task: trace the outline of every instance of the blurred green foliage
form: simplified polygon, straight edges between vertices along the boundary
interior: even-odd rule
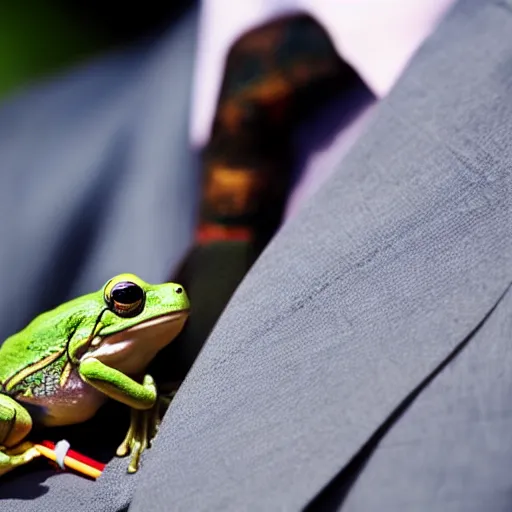
[[[46,75],[57,72],[62,68],[81,61],[102,49],[108,44],[108,38],[98,30],[92,30],[71,10],[63,9],[59,3],[48,0],[26,0],[22,2],[11,0],[0,0],[0,99],[18,88]]]

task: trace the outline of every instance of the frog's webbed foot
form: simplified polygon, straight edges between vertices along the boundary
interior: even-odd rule
[[[0,446],[0,476],[14,469],[27,463],[40,456],[41,454],[33,444],[29,442],[24,442],[14,447],[7,449]]]
[[[120,457],[124,457],[130,454],[131,458],[128,468],[128,473],[134,473],[138,470],[141,455],[145,449],[150,447],[160,425],[162,416],[172,399],[172,396],[166,395],[158,396],[156,403],[151,409],[143,410],[131,409],[131,417],[130,426],[124,440],[118,448],[116,454]]]
[[[138,470],[140,457],[144,450],[149,446],[150,440],[150,429],[151,431],[150,419],[152,415],[152,409],[148,410],[142,410],[131,409],[131,417],[130,426],[124,440],[118,448],[116,454],[120,457],[124,457],[130,454],[131,460],[128,469],[128,473],[134,473]]]

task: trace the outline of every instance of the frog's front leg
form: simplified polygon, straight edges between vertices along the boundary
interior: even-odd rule
[[[0,394],[0,476],[13,469],[29,462],[40,455],[37,449],[29,442],[22,442],[29,433],[32,427],[32,420],[27,410],[9,396]]]
[[[133,473],[137,471],[141,454],[148,446],[156,431],[155,416],[154,412],[158,404],[157,399],[157,390],[153,378],[149,375],[145,375],[142,385],[123,373],[104,364],[97,359],[90,357],[85,359],[80,363],[79,372],[84,381],[88,383],[109,397],[127,405],[131,408],[131,421],[129,429],[123,443],[118,447],[117,456],[125,456],[131,453],[131,460],[127,471]]]

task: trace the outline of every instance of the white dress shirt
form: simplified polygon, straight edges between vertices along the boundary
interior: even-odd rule
[[[193,147],[200,148],[207,143],[222,81],[225,59],[231,46],[239,36],[249,29],[285,14],[304,12],[309,14],[326,29],[338,53],[358,74],[374,97],[374,101],[368,101],[350,121],[342,127],[335,141],[328,147],[312,154],[306,163],[300,181],[289,198],[286,215],[290,216],[306,198],[313,194],[356,140],[370,118],[375,106],[392,88],[417,49],[430,34],[455,0],[223,0],[203,0],[202,4],[190,126],[190,137]]]

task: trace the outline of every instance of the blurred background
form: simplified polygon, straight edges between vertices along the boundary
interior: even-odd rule
[[[97,0],[75,0],[71,2],[64,0],[27,0],[23,2],[12,0],[0,0],[0,100],[37,80],[70,68],[96,56],[143,39],[158,36],[168,25],[170,20],[181,13],[190,1],[186,0],[174,0],[170,2],[161,2],[149,0],[142,3],[116,2],[101,2]]]

